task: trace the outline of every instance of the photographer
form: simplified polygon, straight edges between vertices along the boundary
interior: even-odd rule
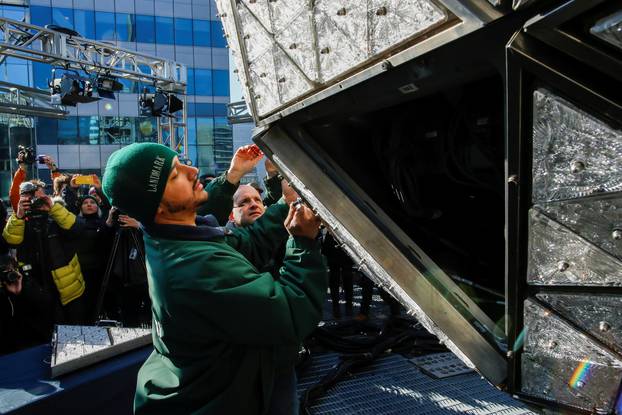
[[[31,147],[18,146],[18,155],[16,159],[18,163],[18,168],[14,176],[10,189],[10,200],[13,211],[17,211],[17,207],[20,197],[20,186],[26,179],[28,165],[32,165],[35,161],[47,165],[51,172],[52,179],[56,179],[60,174],[51,156],[43,155],[35,158],[34,151]]]
[[[0,340],[0,354],[11,353],[25,348],[34,346],[48,341],[46,313],[50,313],[44,307],[45,303],[40,296],[41,288],[35,281],[29,278],[25,278],[15,259],[8,255],[0,255]]]
[[[17,248],[17,258],[23,269],[28,269],[28,277],[33,279],[41,288],[42,301],[48,311],[42,318],[48,319],[47,332],[51,335],[54,323],[81,324],[84,318],[84,306],[82,296],[85,288],[85,284],[76,252],[72,245],[71,232],[75,229],[76,217],[59,203],[54,204],[44,190],[44,182],[33,180],[20,184],[20,197],[16,212],[11,215],[3,231],[3,236],[10,246]]]

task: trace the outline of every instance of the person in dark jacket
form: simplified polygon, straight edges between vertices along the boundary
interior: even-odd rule
[[[272,206],[251,226],[225,232],[212,216],[197,217],[195,208],[209,197],[199,182],[197,169],[180,163],[175,152],[164,146],[151,143],[129,145],[114,153],[108,161],[103,188],[111,203],[138,219],[144,226],[149,285],[152,302],[154,351],[139,371],[134,407],[136,414],[192,413],[211,414],[266,414],[273,393],[283,393],[273,390],[275,369],[278,365],[278,346],[297,344],[316,327],[320,319],[327,282],[326,269],[316,239],[320,222],[310,209],[301,205],[294,207],[281,202]],[[262,154],[250,146],[237,151],[226,179],[236,184]],[[280,278],[276,281],[271,274],[258,272],[255,265],[268,260],[276,246],[289,236]]]

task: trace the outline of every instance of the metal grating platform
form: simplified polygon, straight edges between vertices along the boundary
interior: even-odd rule
[[[406,358],[400,355],[393,354],[379,359],[372,365],[348,379],[340,382],[310,408],[313,415],[328,414],[371,414],[375,415],[388,414],[410,414],[427,415],[463,413],[482,415],[492,414],[499,415],[512,415],[535,414],[510,396],[496,389],[474,372],[441,379],[435,379],[425,374]],[[330,353],[313,356],[312,365],[300,376],[298,387],[299,394],[320,379],[339,362],[338,354]]]

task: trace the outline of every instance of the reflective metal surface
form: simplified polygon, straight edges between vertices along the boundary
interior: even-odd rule
[[[595,36],[622,50],[622,9],[612,15],[605,17],[600,20],[590,29],[590,33]]]

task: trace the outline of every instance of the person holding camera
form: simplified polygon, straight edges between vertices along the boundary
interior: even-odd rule
[[[24,277],[24,273],[14,258],[8,254],[0,255],[0,340],[0,354],[12,353],[22,349],[35,346],[49,341],[49,324],[48,317],[49,311],[46,307],[46,299],[42,292],[42,287],[37,284],[36,280]]]
[[[33,165],[36,160],[40,164],[45,164],[50,169],[51,175],[53,180],[60,176],[60,173],[52,157],[46,155],[42,155],[35,157],[34,150],[30,147],[18,146],[18,154],[16,159],[18,166],[12,181],[9,193],[9,197],[13,211],[17,211],[17,207],[20,197],[20,186],[26,179],[28,166]]]
[[[42,318],[47,319],[47,333],[51,335],[54,323],[80,324],[84,322],[84,305],[82,296],[85,289],[85,281],[81,272],[72,232],[75,231],[76,217],[59,203],[53,203],[51,199],[45,192],[43,182],[36,180],[23,182],[20,188],[20,199],[16,210],[9,218],[3,232],[3,237],[10,246],[17,249],[17,258],[26,277],[33,280],[40,288],[42,301],[48,311]]]

